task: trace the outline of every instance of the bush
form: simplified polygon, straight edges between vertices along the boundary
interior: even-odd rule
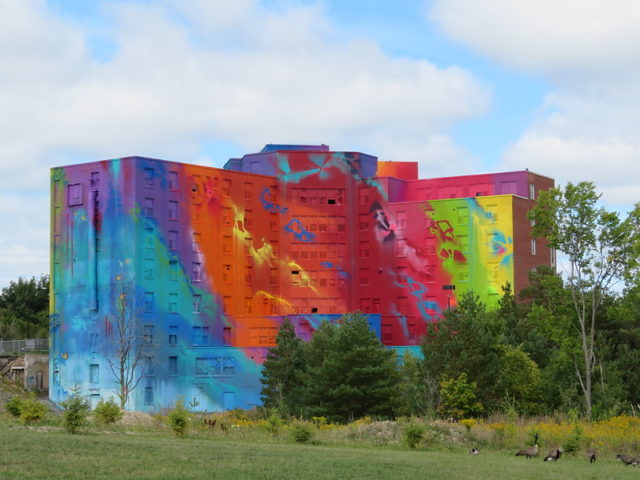
[[[85,397],[81,395],[78,387],[74,387],[72,390],[72,395],[66,400],[61,403],[62,407],[64,408],[63,417],[63,427],[70,433],[75,434],[79,430],[87,425],[87,419],[91,409],[89,401]]]
[[[33,423],[37,423],[43,420],[48,412],[48,408],[42,403],[33,398],[22,401],[22,405],[20,409],[20,419],[25,423],[29,424]]]
[[[417,449],[424,440],[425,430],[422,425],[414,424],[408,424],[404,429],[403,433],[403,437],[406,444],[412,449]]]
[[[168,417],[169,425],[172,430],[177,436],[181,437],[185,436],[188,430],[189,426],[189,411],[185,408],[183,400],[179,399],[176,404],[175,408],[169,412]]]
[[[98,422],[105,424],[112,424],[121,419],[123,415],[123,413],[112,397],[107,401],[102,400],[104,399],[100,399],[97,405],[94,410],[95,418]]]
[[[24,402],[22,398],[18,397],[13,397],[6,403],[5,408],[13,417],[20,417],[22,410]]]
[[[468,382],[468,378],[466,373],[461,373],[458,377],[454,378],[445,377],[440,383],[440,392],[441,402],[439,408],[441,415],[446,418],[449,417],[458,420],[478,415],[483,411],[483,407],[480,403],[476,401],[476,382]]]
[[[277,436],[281,427],[283,423],[280,417],[273,413],[267,420],[265,425],[265,429],[274,436]]]
[[[311,428],[307,425],[303,424],[296,424],[291,431],[292,437],[296,443],[306,443],[310,441],[312,437],[312,432]]]
[[[571,435],[570,435],[562,446],[566,454],[573,454],[577,453],[580,448],[583,433],[581,428],[577,425],[575,425],[574,429]]]

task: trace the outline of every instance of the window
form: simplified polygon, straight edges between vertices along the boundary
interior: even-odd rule
[[[152,198],[144,198],[144,215],[148,217],[153,217],[154,215],[154,199]]]
[[[96,351],[98,346],[99,338],[99,334],[95,333],[91,333],[93,334],[90,334],[90,346],[92,351]]]
[[[176,356],[169,356],[168,373],[170,376],[174,376],[178,375],[178,357]]]
[[[144,324],[144,329],[143,342],[145,345],[149,345],[153,344],[153,332],[154,328],[153,325],[147,325],[149,324],[145,325]]]
[[[230,196],[230,192],[232,184],[231,180],[229,179],[223,179],[222,191],[224,196]]]
[[[537,254],[537,250],[536,239],[531,239],[531,255],[535,255]]]
[[[144,181],[145,187],[152,188],[153,188],[154,184],[154,172],[153,168],[145,168],[144,171]]]
[[[146,386],[144,392],[144,405],[147,406],[153,406],[153,387],[151,386]]]
[[[245,209],[244,222],[244,227],[247,228],[251,227],[252,211],[247,209],[246,211]]]
[[[169,263],[169,278],[172,282],[173,281],[177,280],[178,266],[178,264],[176,260],[170,260]]]
[[[370,255],[370,246],[368,241],[363,241],[359,242],[359,254],[360,258],[368,258]]]
[[[247,314],[251,314],[252,312],[252,298],[250,297],[245,297],[245,313]]]
[[[155,374],[154,369],[154,357],[150,355],[146,355],[142,358],[143,362],[144,374],[146,376],[152,376]]]
[[[178,232],[173,230],[169,231],[169,249],[172,250],[177,250],[178,248]]]
[[[168,186],[171,191],[177,191],[178,189],[178,172],[174,171],[169,171],[168,176]]]
[[[466,207],[458,207],[456,212],[457,214],[457,224],[459,225],[463,225],[467,224],[468,220],[468,208]]]
[[[360,269],[360,286],[368,286],[369,284],[370,269],[364,268],[366,269]]]
[[[231,333],[232,333],[231,327],[223,327],[223,344],[226,346],[230,346],[232,342],[232,337]]]
[[[273,286],[277,286],[278,284],[278,269],[274,268],[271,268],[270,271],[270,285]]]
[[[144,279],[149,280],[153,280],[154,276],[154,259],[150,259],[146,258],[148,259],[144,259],[143,266],[144,271],[143,272]]]
[[[253,283],[253,267],[251,266],[246,266],[245,269],[245,283],[250,285],[251,284]]]
[[[533,183],[529,183],[529,198],[531,199],[535,199],[535,186]]]
[[[201,295],[195,294],[194,293],[192,300],[192,310],[194,314],[200,314],[201,312]]]
[[[100,175],[99,172],[91,172],[90,176],[90,180],[89,184],[91,188],[98,188],[99,186]],[[60,181],[55,181],[58,182]]]
[[[97,364],[90,364],[89,373],[89,380],[91,384],[96,384],[100,383],[100,378],[99,365]]]
[[[399,229],[406,229],[408,225],[408,221],[407,212],[405,211],[398,211],[397,214],[397,225]]]
[[[202,264],[198,262],[193,262],[192,267],[192,280],[196,282],[197,282],[201,281],[202,277]]]
[[[223,296],[223,312],[229,314],[227,313],[231,313],[231,297],[229,296]]]
[[[231,236],[224,236],[223,238],[223,242],[222,246],[224,255],[231,255],[232,251],[232,241]]]
[[[176,313],[178,310],[178,294],[176,293],[170,293],[169,296],[169,313]]]
[[[145,292],[144,295],[144,311],[147,312],[152,312],[153,310],[154,296],[153,292]]]
[[[208,339],[208,335],[209,329],[205,326],[201,327],[192,327],[192,333],[193,335],[192,342],[194,346],[204,346],[208,345],[209,340]]]
[[[177,345],[178,330],[178,326],[169,326],[169,332],[168,337],[169,345]]]
[[[380,313],[380,299],[378,298],[373,298],[372,305],[372,313]]]
[[[201,251],[200,246],[202,242],[201,241],[201,233],[196,232],[192,232],[192,251],[195,252],[199,252]]]
[[[399,257],[405,257],[406,255],[406,240],[402,239],[397,239],[396,244],[396,256]]]
[[[82,184],[73,184],[68,186],[68,196],[67,200],[68,206],[82,205],[83,189]]]
[[[368,230],[369,226],[369,220],[370,216],[367,214],[362,214],[364,215],[359,215],[359,227],[360,231],[364,231]]]
[[[369,189],[366,187],[361,187],[359,190],[359,204],[364,205],[369,203]]]
[[[168,204],[168,219],[171,220],[177,220],[178,218],[178,202],[176,201],[169,201]]]
[[[231,357],[198,357],[196,360],[196,376],[230,376],[234,375],[234,359]]]
[[[232,282],[232,272],[231,268],[232,268],[231,264],[224,264],[223,267],[223,282],[226,284],[231,284]]]

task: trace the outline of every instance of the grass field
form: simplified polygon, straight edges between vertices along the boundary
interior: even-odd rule
[[[475,458],[462,450],[416,451],[382,448],[342,447],[322,445],[300,445],[291,443],[236,441],[223,438],[190,438],[180,439],[161,433],[131,433],[119,432],[72,435],[55,431],[38,430],[0,424],[0,479],[156,479],[299,479],[412,479],[447,480],[466,479],[639,479],[640,468],[627,467],[612,458],[604,458],[592,465],[583,457],[563,458],[557,463],[542,462],[541,458],[529,460],[513,456],[512,452],[483,451]]]

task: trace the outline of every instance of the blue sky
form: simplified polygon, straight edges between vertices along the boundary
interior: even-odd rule
[[[221,167],[228,158],[260,149],[265,143],[326,143],[337,149],[366,151],[384,160],[418,161],[422,177],[528,169],[555,178],[557,182],[594,180],[607,206],[625,212],[640,200],[640,131],[635,127],[640,113],[640,4],[634,0],[538,0],[534,2],[506,0],[340,0],[146,0],[8,0],[0,3],[0,17],[10,20],[0,32],[0,98],[5,114],[0,120],[0,287],[19,276],[35,275],[48,271],[48,169],[52,166],[136,154]]]

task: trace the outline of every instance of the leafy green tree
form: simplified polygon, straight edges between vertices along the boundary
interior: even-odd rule
[[[530,357],[530,356],[519,347],[510,345],[504,345],[500,347],[502,351],[501,360],[501,370],[500,377],[501,389],[504,393],[505,397],[512,401],[514,406],[519,413],[533,414],[538,413],[539,407],[541,380],[541,376],[539,367]]]
[[[620,220],[618,214],[596,206],[600,196],[596,193],[594,183],[582,182],[577,184],[568,183],[564,189],[556,188],[541,193],[536,205],[529,213],[530,220],[534,221],[533,234],[547,239],[549,246],[562,252],[568,258],[568,270],[565,282],[571,293],[579,335],[581,359],[575,358],[575,371],[584,396],[586,415],[591,419],[593,395],[593,377],[596,355],[597,312],[605,295],[609,292],[614,283],[636,266],[639,252],[637,247],[640,228],[640,205],[624,220]]]
[[[477,387],[475,382],[469,382],[466,373],[461,373],[456,377],[452,377],[444,376],[440,383],[440,400],[439,411],[444,418],[450,417],[458,420],[479,415],[483,410],[482,404],[477,401],[476,391]]]
[[[291,415],[300,414],[303,383],[303,379],[307,366],[303,342],[296,336],[294,326],[287,317],[279,329],[276,339],[276,346],[270,350],[263,365],[261,381],[262,385],[261,395],[265,407],[275,408],[283,415]]]
[[[424,359],[425,376],[427,381],[439,384],[444,377],[455,378],[461,373],[465,373],[471,381],[476,383],[478,396],[489,410],[498,406],[502,397],[499,381],[501,364],[500,363],[501,352],[499,346],[504,343],[504,324],[495,316],[488,313],[485,306],[473,292],[466,292],[456,308],[446,311],[443,318],[435,325],[430,325],[421,345]],[[439,403],[437,396],[430,399],[434,406]]]
[[[37,279],[33,277],[29,279],[19,278],[17,282],[11,281],[8,287],[3,288],[0,294],[0,339],[46,338],[48,334],[49,306],[49,278],[46,274]]]
[[[422,359],[417,357],[406,351],[402,358],[402,363],[398,366],[400,379],[398,386],[399,398],[399,403],[397,413],[402,416],[423,416],[430,413],[430,405],[428,399],[434,396],[433,393],[429,394],[429,390],[433,392],[438,390],[439,386],[436,384],[429,383],[429,379],[425,377]]]
[[[397,403],[398,372],[395,352],[385,347],[370,329],[365,316],[359,313],[345,315],[338,324],[323,322],[307,345],[309,367],[305,383],[305,395],[306,413],[310,416],[324,416],[332,420],[344,422],[367,415],[385,417],[393,416]]]

